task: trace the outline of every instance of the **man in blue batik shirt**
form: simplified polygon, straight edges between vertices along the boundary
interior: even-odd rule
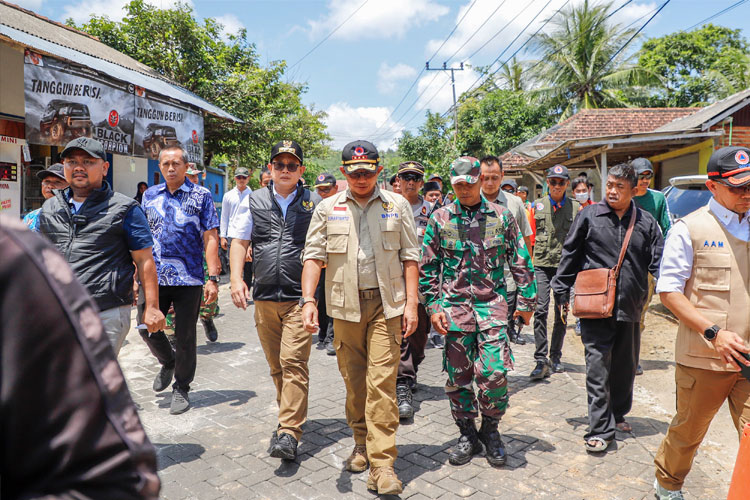
[[[185,177],[188,163],[187,153],[178,146],[163,148],[159,155],[159,167],[166,182],[149,188],[143,195],[142,205],[148,219],[154,240],[153,253],[156,264],[159,283],[159,305],[162,312],[166,315],[171,305],[175,307],[175,347],[174,351],[163,330],[152,334],[141,331],[141,336],[162,366],[154,382],[153,387],[156,392],[166,389],[174,376],[174,382],[170,414],[184,413],[190,406],[188,391],[196,370],[196,327],[202,295],[207,303],[211,303],[217,299],[220,267],[218,252],[218,238],[217,229],[220,225],[210,191],[203,187],[192,183]],[[203,254],[204,250],[209,276],[204,288]]]

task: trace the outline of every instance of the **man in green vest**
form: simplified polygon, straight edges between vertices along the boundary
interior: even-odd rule
[[[555,165],[549,169],[547,175],[548,195],[536,200],[533,205],[535,210],[536,238],[533,258],[538,290],[534,321],[535,355],[536,365],[529,376],[533,380],[540,380],[550,376],[550,370],[557,373],[564,371],[561,361],[562,349],[566,325],[563,311],[569,300],[567,295],[554,295],[555,306],[551,345],[547,343],[547,320],[550,301],[550,282],[555,275],[561,258],[563,244],[575,217],[578,213],[580,204],[576,200],[566,197],[566,191],[570,183],[568,168],[563,165]]]

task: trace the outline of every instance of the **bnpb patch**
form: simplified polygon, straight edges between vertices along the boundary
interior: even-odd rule
[[[537,211],[540,211],[544,209],[544,207],[543,203],[539,202],[541,203],[537,203],[536,208]]]
[[[319,181],[323,181],[325,178],[326,177],[322,174],[318,176],[317,180]]]
[[[750,161],[750,157],[746,151],[740,150],[736,152],[735,157],[735,161],[740,165],[747,165]]]
[[[563,169],[562,167],[558,165],[559,166],[554,167],[553,172],[557,174],[558,174],[562,173]]]

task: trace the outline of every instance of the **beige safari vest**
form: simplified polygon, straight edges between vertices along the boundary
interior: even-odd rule
[[[750,243],[735,238],[710,211],[707,205],[681,219],[688,227],[693,249],[693,266],[692,275],[686,283],[684,294],[705,317],[720,327],[737,333],[747,343],[750,337]],[[677,363],[690,367],[719,371],[738,371],[721,359],[712,343],[704,339],[702,332],[698,333],[680,322],[678,329],[675,351]]]
[[[331,317],[352,322],[359,322],[361,317],[359,300],[357,258],[359,246],[358,223],[355,219],[355,201],[347,197],[347,190],[324,200],[317,206],[309,227],[303,260],[317,259],[327,263],[325,287],[327,314]],[[378,285],[386,320],[403,314],[406,298],[406,292],[402,261],[419,261],[419,250],[414,219],[411,206],[403,196],[387,191],[380,190],[366,215],[374,254]]]

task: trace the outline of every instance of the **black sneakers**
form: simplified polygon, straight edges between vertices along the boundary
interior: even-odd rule
[[[174,367],[168,368],[162,366],[159,372],[155,378],[153,384],[153,391],[160,392],[166,389],[169,385],[171,383],[174,372]]]
[[[183,413],[189,409],[190,403],[187,391],[185,391],[179,388],[173,388],[172,399],[170,409],[170,414],[175,415]]]
[[[399,419],[408,419],[413,417],[414,412],[412,404],[413,403],[412,392],[408,384],[403,383],[399,383],[396,387],[397,404],[399,413]]]
[[[201,319],[204,329],[207,340],[211,342],[216,342],[218,338],[218,332],[214,323],[212,319]]]
[[[473,456],[482,452],[482,445],[479,440],[474,421],[472,418],[462,418],[455,421],[460,431],[460,436],[458,442],[449,455],[449,462],[453,465],[463,465],[469,462]]]
[[[326,338],[325,345],[326,354],[330,356],[332,356],[336,355],[335,347],[333,344],[333,338],[334,337],[330,336]]]
[[[287,460],[295,460],[297,456],[297,440],[288,433],[283,432],[279,433],[275,443],[272,447],[270,454],[271,457]]]
[[[483,415],[481,427],[478,434],[478,438],[484,446],[486,459],[491,466],[496,467],[506,464],[506,452],[498,428],[499,420],[494,418]]]

